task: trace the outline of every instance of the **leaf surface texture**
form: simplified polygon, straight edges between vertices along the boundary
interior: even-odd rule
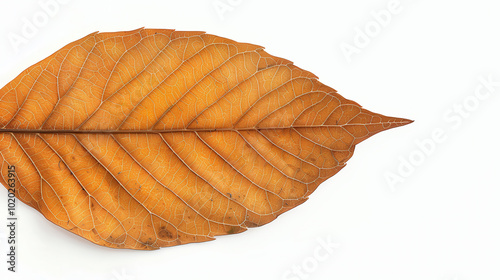
[[[352,155],[356,144],[378,132],[409,123],[406,119],[388,117],[368,111],[356,103],[342,97],[333,89],[319,82],[315,75],[293,65],[290,61],[268,54],[260,46],[238,42],[201,32],[185,32],[170,30],[141,29],[127,32],[93,33],[64,47],[52,55],[29,68],[0,90],[0,139],[1,183],[6,186],[7,165],[15,165],[17,178],[17,197],[40,212],[50,221],[99,245],[118,248],[149,249],[212,240],[214,236],[237,233],[271,222],[279,215],[304,202],[319,184],[338,172]]]

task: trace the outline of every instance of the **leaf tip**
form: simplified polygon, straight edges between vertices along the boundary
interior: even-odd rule
[[[389,119],[392,119],[395,125],[390,128],[394,127],[398,127],[403,126],[410,124],[414,122],[414,120],[412,120],[404,118],[395,118],[393,117]]]

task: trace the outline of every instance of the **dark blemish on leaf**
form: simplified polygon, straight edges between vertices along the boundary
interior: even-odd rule
[[[173,236],[171,232],[167,230],[165,226],[161,226],[163,227],[160,227],[160,231],[158,232],[158,236],[163,239],[172,239]]]
[[[234,226],[230,228],[231,229],[227,231],[227,234],[234,234],[238,232],[239,228]]]
[[[251,228],[256,227],[259,225],[255,223],[250,221],[246,221],[245,224],[246,227]]]
[[[110,236],[106,238],[106,241],[110,243],[114,243],[112,244],[116,243],[116,240],[115,239],[111,234]]]
[[[232,194],[231,193],[227,193],[227,195],[230,197],[228,198],[232,198]]]

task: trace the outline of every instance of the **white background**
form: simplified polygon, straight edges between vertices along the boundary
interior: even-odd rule
[[[295,64],[316,74],[322,82],[335,88],[344,96],[375,112],[416,120],[413,124],[381,133],[358,145],[354,156],[341,172],[321,185],[307,202],[265,226],[232,236],[220,237],[215,241],[147,251],[119,250],[97,246],[52,224],[36,211],[20,203],[17,207],[18,225],[18,273],[7,272],[6,239],[7,190],[0,188],[0,279],[263,279],[334,279],[435,280],[500,279],[500,186],[499,181],[500,59],[500,8],[498,1],[402,0],[393,4],[399,7],[382,24],[375,21],[376,14],[387,14],[389,0],[327,1],[200,0],[196,1],[100,1],[94,0],[57,2],[57,10],[46,11],[38,1],[22,0],[0,2],[0,86],[5,85],[23,70],[71,42],[95,31],[123,31],[141,27],[204,31],[236,40],[265,46],[269,53],[292,60]],[[318,240],[334,242],[339,246],[326,253]],[[481,84],[480,79],[490,79],[498,83],[488,92]],[[400,176],[397,184],[391,184],[385,176]],[[431,138],[436,129],[443,135],[437,142]],[[349,45],[356,53],[348,56],[342,49]],[[22,34],[31,22],[37,30]],[[24,38],[20,44],[12,43],[13,36]],[[426,155],[416,142],[426,143]],[[483,94],[479,100],[474,94],[477,88]],[[367,28],[370,37],[361,39]]]

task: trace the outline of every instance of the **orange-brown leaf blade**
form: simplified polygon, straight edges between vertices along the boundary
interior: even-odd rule
[[[128,32],[94,33],[68,45],[47,58],[29,68],[0,90],[0,153],[2,165],[1,183],[6,185],[6,166],[15,164],[19,186],[17,197],[40,212],[50,221],[99,245],[118,248],[153,249],[180,244],[213,240],[214,236],[236,233],[271,222],[279,215],[304,202],[318,185],[341,170],[352,155],[356,144],[379,132],[409,123],[406,119],[388,117],[368,111],[356,103],[341,96],[333,89],[319,82],[315,75],[293,65],[290,61],[268,54],[260,46],[237,42],[201,32],[182,32],[171,30],[140,29]]]

